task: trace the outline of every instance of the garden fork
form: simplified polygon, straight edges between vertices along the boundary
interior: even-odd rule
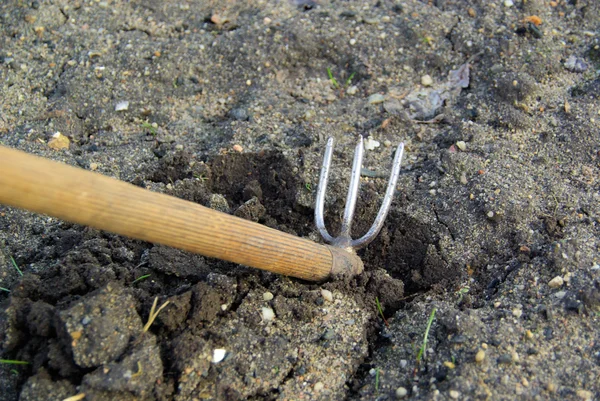
[[[403,142],[397,147],[392,166],[391,174],[382,204],[373,224],[366,234],[357,239],[351,239],[351,231],[358,193],[364,149],[362,136],[359,136],[359,142],[355,149],[351,178],[344,211],[340,235],[336,237],[331,236],[325,227],[324,216],[325,195],[327,187],[334,143],[334,138],[330,137],[327,142],[324,158],[321,170],[317,193],[315,213],[315,223],[321,235],[326,242],[351,252],[367,245],[377,236],[382,227],[390,208],[399,174],[404,148]]]

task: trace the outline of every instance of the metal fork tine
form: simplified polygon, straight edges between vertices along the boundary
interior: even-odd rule
[[[351,242],[351,246],[356,249],[366,246],[377,236],[383,225],[389,211],[395,192],[396,185],[399,177],[400,170],[404,149],[404,143],[400,143],[396,150],[395,156],[393,161],[392,170],[386,191],[379,211],[373,224],[366,234],[360,238]]]
[[[336,241],[340,243],[340,246],[349,246],[352,240],[351,241],[350,233],[354,215],[358,194],[364,149],[362,136],[359,136],[359,142],[355,149],[350,184],[347,196],[340,235]]]
[[[315,213],[315,223],[322,237],[334,246],[344,248],[348,250],[361,248],[369,244],[379,233],[390,209],[399,175],[404,149],[403,142],[397,147],[387,188],[379,211],[373,224],[364,236],[352,241],[351,234],[351,229],[356,206],[364,151],[362,135],[359,140],[355,150],[350,185],[345,206],[340,235],[336,237],[331,236],[326,229],[324,219],[324,207],[325,197],[331,164],[334,140],[332,136],[328,139],[318,186]]]
[[[326,242],[332,243],[334,239],[328,232],[325,226],[324,217],[324,209],[325,195],[327,187],[332,157],[334,138],[330,137],[327,142],[324,158],[320,174],[319,182],[316,199],[315,218],[315,223],[321,235]]]

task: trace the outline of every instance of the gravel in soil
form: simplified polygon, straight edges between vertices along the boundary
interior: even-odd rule
[[[293,234],[321,242],[311,217],[322,154],[327,137],[336,137],[334,165],[326,200],[326,223],[333,233],[340,229],[354,142],[359,134],[368,141],[353,235],[366,232],[377,212],[396,143],[404,141],[406,152],[395,201],[379,238],[359,253],[367,270],[359,277],[323,283],[309,283],[126,238],[7,207],[0,207],[0,357],[25,364],[0,363],[1,400],[63,399],[80,394],[91,400],[296,399],[558,399],[591,400],[600,397],[600,212],[600,78],[600,7],[596,1],[419,1],[343,2],[293,0],[281,2],[234,1],[90,2],[6,0],[0,4],[0,143],[230,213]],[[168,301],[148,330],[144,330],[155,298],[159,306]]]

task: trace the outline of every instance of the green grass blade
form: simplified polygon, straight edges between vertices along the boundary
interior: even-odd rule
[[[0,358],[0,363],[3,364],[22,365],[29,365],[30,363],[26,361],[15,360],[1,359]]]
[[[132,285],[151,276],[151,274],[145,274],[147,275],[143,275],[135,279],[131,284]]]
[[[13,257],[11,256],[8,257],[11,259],[13,265],[21,277],[22,275],[23,277],[23,274],[21,270],[18,266]]]

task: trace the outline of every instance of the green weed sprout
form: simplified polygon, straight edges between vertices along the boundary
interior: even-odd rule
[[[15,269],[16,269],[20,276],[23,276],[23,274],[21,270],[18,266],[13,257],[11,256],[8,257],[10,258]]]
[[[337,89],[340,87],[337,81],[333,75],[331,70],[328,66],[327,70],[328,76],[331,83],[334,88]]]
[[[143,275],[137,278],[133,281],[132,281],[131,285],[135,284],[135,283],[143,280],[150,277],[152,275],[150,274],[145,274],[147,275]]]
[[[387,321],[384,316],[383,310],[379,300],[378,301],[378,297],[375,298],[377,308],[385,324],[385,325],[389,327],[389,325]]]
[[[4,364],[19,365],[29,365],[30,363],[31,362],[17,360],[1,359],[0,360],[0,364]]]
[[[418,352],[417,357],[417,361],[418,363],[421,359],[425,359],[426,357],[425,353],[427,345],[429,332],[436,313],[436,308],[434,307],[429,317],[426,329],[424,335],[422,345]]]

